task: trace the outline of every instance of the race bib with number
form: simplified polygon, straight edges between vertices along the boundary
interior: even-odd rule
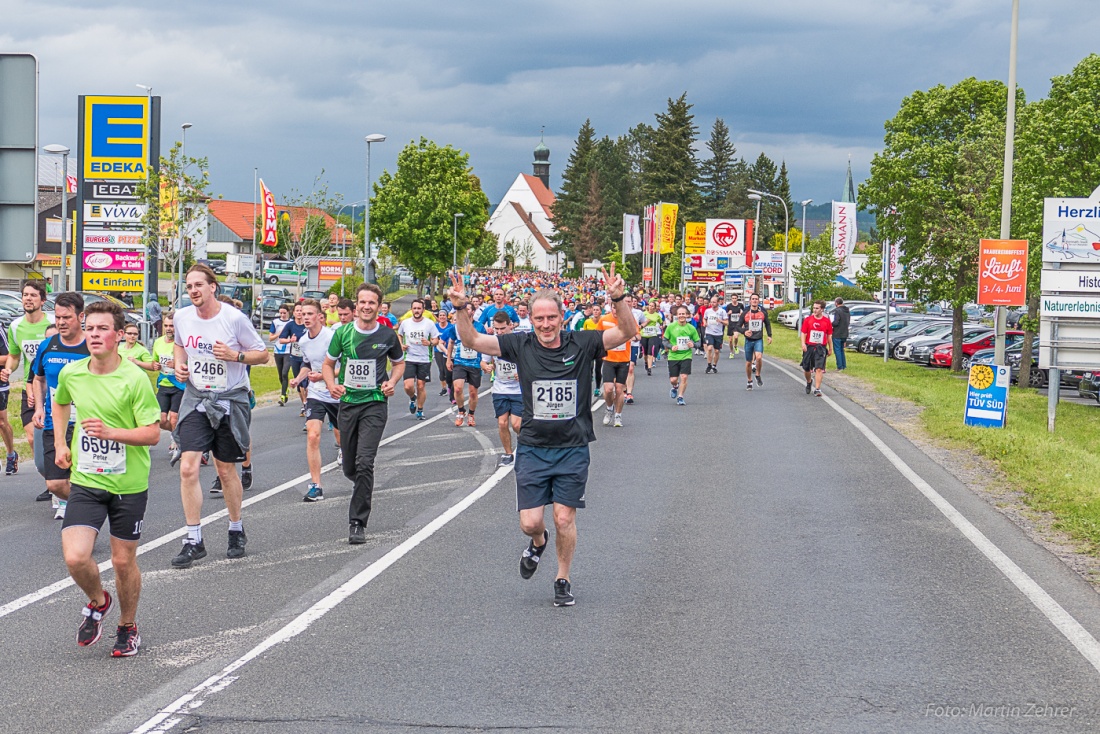
[[[33,362],[36,356],[40,341],[32,340],[26,340],[21,343],[20,347],[28,366]]]
[[[692,341],[690,337],[684,336],[678,336],[676,339],[676,351],[684,351],[690,349]]]
[[[628,348],[628,343],[624,342],[623,344],[613,348],[607,351],[618,353],[626,352]]]
[[[517,367],[514,363],[502,360],[496,360],[495,364],[496,370],[496,377],[498,380],[514,382],[519,380]]]
[[[475,349],[461,345],[459,351],[459,357],[462,359],[468,361],[477,359],[478,353]]]
[[[69,422],[74,423],[77,419],[77,407],[75,402],[70,404],[70,417]],[[49,392],[51,403],[51,411],[53,404],[56,404],[56,394],[57,388],[49,388]]]
[[[174,367],[169,366],[169,362],[173,361],[173,357],[166,355],[162,355],[159,360],[161,368],[161,372],[167,375],[174,375]]]
[[[748,331],[755,333],[756,332],[761,332],[763,329],[763,319],[750,319],[748,322]]]
[[[824,343],[824,332],[821,330],[810,330],[809,335],[809,339],[810,343],[814,344],[819,345]]]
[[[377,361],[372,359],[353,359],[348,361],[344,368],[343,377],[343,383],[346,388],[373,390],[377,388]]]
[[[290,344],[290,352],[291,356],[296,357],[301,357],[302,353],[300,344],[296,342]]]
[[[654,337],[659,335],[660,331],[659,327],[655,325],[651,326],[644,326],[641,331],[641,335],[644,337]]]
[[[89,437],[81,425],[78,429],[76,437],[78,456],[76,468],[78,472],[89,474],[101,474],[120,475],[126,473],[126,446],[118,442],[100,438]]]
[[[533,403],[533,418],[537,420],[569,420],[576,417],[577,384],[575,380],[537,380],[532,383]]]
[[[226,391],[228,387],[228,381],[227,364],[223,361],[209,355],[194,355],[189,358],[189,378],[192,384],[200,390],[209,391]]]

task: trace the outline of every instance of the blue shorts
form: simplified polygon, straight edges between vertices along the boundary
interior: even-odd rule
[[[745,341],[744,352],[746,361],[751,362],[756,352],[763,356],[764,348],[764,339],[748,339]]]
[[[522,395],[513,395],[492,393],[495,416],[497,418],[509,414],[518,417],[522,417],[523,413],[523,404]]]
[[[536,447],[520,444],[516,449],[515,468],[517,491],[517,510],[537,508],[554,503],[576,508],[585,508],[585,490],[589,471],[590,455],[588,446],[561,448]]]
[[[631,350],[631,356],[630,361],[635,364],[638,360],[640,352],[640,344],[638,345],[632,345]]]

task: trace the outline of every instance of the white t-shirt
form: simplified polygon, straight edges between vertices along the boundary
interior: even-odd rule
[[[313,372],[320,374],[334,331],[325,325],[315,337],[310,337],[308,330],[301,338],[298,343],[302,354],[303,365]],[[306,382],[307,388],[307,398],[327,403],[338,403],[339,399],[333,397],[328,390],[324,380]],[[339,371],[339,363],[335,369]]]
[[[422,344],[422,340],[435,338],[439,336],[440,332],[435,322],[426,318],[416,321],[412,318],[408,318],[400,323],[397,330],[403,341],[407,351],[406,360],[410,363],[429,363],[431,359],[429,346]]]
[[[717,336],[722,336],[725,332],[725,327],[728,321],[725,310],[721,306],[714,308],[709,308],[704,315],[706,335]]]
[[[644,317],[644,313],[641,309],[633,308],[631,311],[635,321],[640,327],[645,320]],[[631,341],[631,344],[636,346],[640,344],[640,329],[636,331],[635,335]]]
[[[514,332],[521,332],[521,333],[533,331],[533,327],[531,322],[529,318],[520,318],[518,325],[514,327]]]
[[[265,350],[266,346],[246,316],[234,307],[221,303],[219,311],[212,319],[200,319],[196,306],[188,306],[176,311],[174,320],[175,334],[175,344],[183,347],[187,354],[190,380],[195,387],[220,392],[231,390],[241,385],[250,386],[245,363],[217,360],[213,355],[214,342],[221,342],[234,351],[254,351]],[[203,387],[202,380],[209,380],[206,384],[216,387]]]
[[[492,363],[494,367],[494,379],[491,392],[495,394],[506,395],[521,395],[521,384],[519,379],[518,370],[515,364],[504,360],[498,357],[492,357],[484,361],[488,363]]]

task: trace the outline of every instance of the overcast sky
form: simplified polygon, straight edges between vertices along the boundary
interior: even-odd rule
[[[182,3],[33,0],[0,0],[0,51],[30,51],[40,63],[40,142],[75,145],[78,94],[142,94],[135,84],[150,85],[163,100],[162,136],[170,143],[188,121],[187,153],[210,158],[211,191],[228,199],[252,200],[254,166],[278,197],[292,189],[307,190],[323,168],[331,189],[350,203],[365,196],[365,134],[385,133],[388,142],[372,145],[372,175],[393,168],[400,148],[421,136],[465,150],[491,202],[497,203],[518,172],[531,172],[532,151],[545,125],[555,190],[579,126],[590,117],[598,135],[616,135],[664,110],[668,99],[687,91],[703,141],[716,117],[725,118],[740,154],[750,161],[761,152],[788,163],[794,200],[840,198],[849,155],[858,182],[868,174],[871,157],[882,146],[883,122],[895,114],[904,95],[971,76],[1007,81],[1011,0],[699,0],[611,2],[603,0],[425,2],[418,0],[390,3],[335,0],[320,4],[274,0],[192,0]],[[1096,46],[1100,28],[1095,0],[1022,0],[1018,80],[1031,100],[1047,95],[1050,77],[1067,73]]]

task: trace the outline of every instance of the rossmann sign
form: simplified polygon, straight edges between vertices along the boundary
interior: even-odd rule
[[[149,99],[144,96],[84,96],[84,180],[141,180],[147,177],[149,116]]]

